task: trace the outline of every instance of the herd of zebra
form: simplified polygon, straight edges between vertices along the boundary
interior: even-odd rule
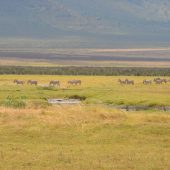
[[[156,78],[152,80],[143,80],[143,84],[146,85],[150,85],[154,83],[155,84],[165,84],[169,82],[170,82],[170,80],[163,78]],[[14,80],[14,83],[18,85],[25,85],[23,84],[33,85],[37,86],[38,85],[38,81],[36,80],[29,80],[26,82],[22,80]],[[119,79],[118,80],[118,81],[120,84],[133,85],[135,84],[135,81],[134,80],[130,80],[126,78],[126,79],[123,80]],[[80,80],[70,80],[66,82],[68,83],[66,84],[73,85],[81,85],[82,83],[82,81]],[[49,82],[49,85],[52,86],[60,86],[60,81],[58,80],[53,80]]]
[[[29,85],[33,85],[37,86],[38,85],[38,81],[36,80],[29,80],[26,82],[22,80],[19,80],[15,79],[14,82],[14,84],[21,85],[28,84]],[[70,85],[81,85],[82,81],[81,83],[81,80],[69,80],[67,83]],[[60,86],[60,81],[58,80],[53,80],[49,82],[49,85],[52,86]]]
[[[160,78],[155,78],[152,80],[145,80],[147,79],[143,80],[143,84],[146,85],[150,85],[154,83],[155,84],[165,84],[169,82],[170,82],[170,80],[163,78],[164,79]],[[135,83],[135,81],[133,80],[129,80],[127,79],[123,80],[119,79],[118,82],[121,84],[134,85]]]

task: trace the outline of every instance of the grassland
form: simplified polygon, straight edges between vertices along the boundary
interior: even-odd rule
[[[7,97],[11,97],[15,99],[21,99],[19,98],[25,99],[26,102],[34,104],[37,103],[43,103],[43,105],[46,103],[48,98],[67,98],[72,96],[77,95],[86,99],[83,103],[93,104],[100,103],[118,105],[147,105],[152,106],[157,105],[161,106],[162,105],[170,105],[170,84],[154,85],[156,84],[150,85],[146,85],[148,86],[142,84],[143,79],[152,79],[155,77],[128,77],[128,79],[132,79],[136,81],[134,86],[119,85],[118,80],[119,78],[124,79],[127,77],[118,77],[90,76],[41,76],[37,75],[31,76],[27,75],[0,75],[0,101],[3,102]],[[31,79],[39,81],[39,86],[35,87],[36,86],[20,85],[14,85],[13,81],[14,79],[25,80]],[[68,86],[67,81],[71,79],[76,79],[82,79],[82,85],[76,87],[72,86]],[[60,80],[61,84],[61,88],[45,87],[43,85],[48,85],[50,80]]]
[[[113,170],[170,170],[170,112],[157,111],[151,110],[147,111],[127,112],[108,107],[107,104],[120,105],[170,105],[170,84],[156,85],[142,85],[142,79],[152,79],[155,77],[127,77],[136,81],[134,86],[119,85],[117,80],[124,77],[82,76],[57,76],[23,75],[0,75],[0,148],[0,169],[5,170],[9,170],[13,169],[20,170],[52,170],[50,169],[59,170]],[[81,105],[62,105],[51,106],[47,104],[47,98],[51,98],[70,97],[75,95],[86,98]],[[39,86],[17,85],[12,84],[14,79],[19,79],[24,80],[33,79],[38,80]],[[61,88],[46,87],[50,80],[56,79],[61,80]],[[68,86],[67,81],[71,79],[82,79],[82,86],[72,87],[74,86]],[[26,104],[22,106],[22,101]]]
[[[18,109],[0,108],[0,169],[5,170],[17,169],[18,170],[37,170],[41,169],[48,170],[54,169],[69,170],[81,169],[86,170],[106,169],[133,170],[153,170],[151,169],[160,170],[169,170],[170,166],[170,114],[165,112],[132,112],[128,113],[101,106],[83,106],[61,106],[49,107],[45,109],[41,108],[37,109]]]

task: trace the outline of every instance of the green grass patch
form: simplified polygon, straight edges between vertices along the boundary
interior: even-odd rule
[[[31,101],[43,99],[54,98],[67,98],[69,97],[74,98],[78,98],[86,103],[94,104],[97,103],[101,103],[117,105],[129,105],[164,106],[168,106],[170,103],[170,99],[169,95],[170,91],[170,83],[159,85],[143,85],[142,81],[145,79],[154,79],[154,77],[139,77],[131,76],[126,78],[136,81],[134,86],[119,85],[118,79],[124,79],[127,77],[103,76],[54,76],[32,75],[0,75],[0,101],[4,101],[8,96],[15,96],[15,98],[20,98],[25,95],[27,101],[28,100]],[[25,85],[23,86],[18,86],[13,84],[13,79],[18,79],[27,81],[29,79],[38,80],[38,87]],[[62,87],[43,87],[44,84],[48,84],[52,80],[59,80]],[[82,80],[82,86],[72,86],[67,84],[67,80],[78,79]],[[169,76],[165,78],[170,79]]]
[[[1,105],[6,107],[17,108],[25,108],[26,107],[25,96],[21,96],[20,98],[15,98],[11,96],[8,96],[5,100],[1,102]]]

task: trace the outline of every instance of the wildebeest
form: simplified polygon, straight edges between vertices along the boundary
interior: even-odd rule
[[[152,84],[152,80],[143,80],[143,84],[148,85],[148,84]]]
[[[23,85],[25,82],[21,80],[16,80],[15,78],[14,83],[18,85],[20,84]]]
[[[54,85],[60,86],[60,81],[56,80],[52,80],[51,82],[50,80],[50,84],[49,82],[50,86],[56,86]]]
[[[35,80],[28,80],[27,82],[28,86],[30,84],[31,85],[35,85],[35,86],[39,83]]]
[[[69,79],[68,84],[73,85],[81,85],[82,81],[81,83],[81,80],[70,80]]]

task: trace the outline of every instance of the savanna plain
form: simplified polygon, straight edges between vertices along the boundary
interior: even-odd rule
[[[145,79],[153,79],[156,77],[136,77],[132,76],[128,77],[118,76],[57,76],[28,75],[0,75],[0,169],[5,170],[17,169],[18,170],[29,169],[37,170],[41,169],[47,170],[56,169],[67,170],[106,169],[110,170],[114,169],[145,170],[170,170],[170,112],[157,110],[153,107],[160,106],[170,106],[170,83],[145,85],[141,82]],[[50,105],[46,100],[52,98],[77,98],[81,99],[81,104],[73,105]],[[117,110],[114,106],[118,105],[149,106],[150,110],[132,111]],[[26,81],[30,79],[39,81],[37,86],[26,85],[17,85],[13,83],[14,79]],[[135,85],[122,85],[118,83],[118,79],[124,79],[127,78],[135,81]],[[83,83],[79,86],[68,85],[67,80],[80,79]],[[51,80],[60,80],[60,87],[50,87],[48,85]],[[165,78],[170,79],[170,77]]]

